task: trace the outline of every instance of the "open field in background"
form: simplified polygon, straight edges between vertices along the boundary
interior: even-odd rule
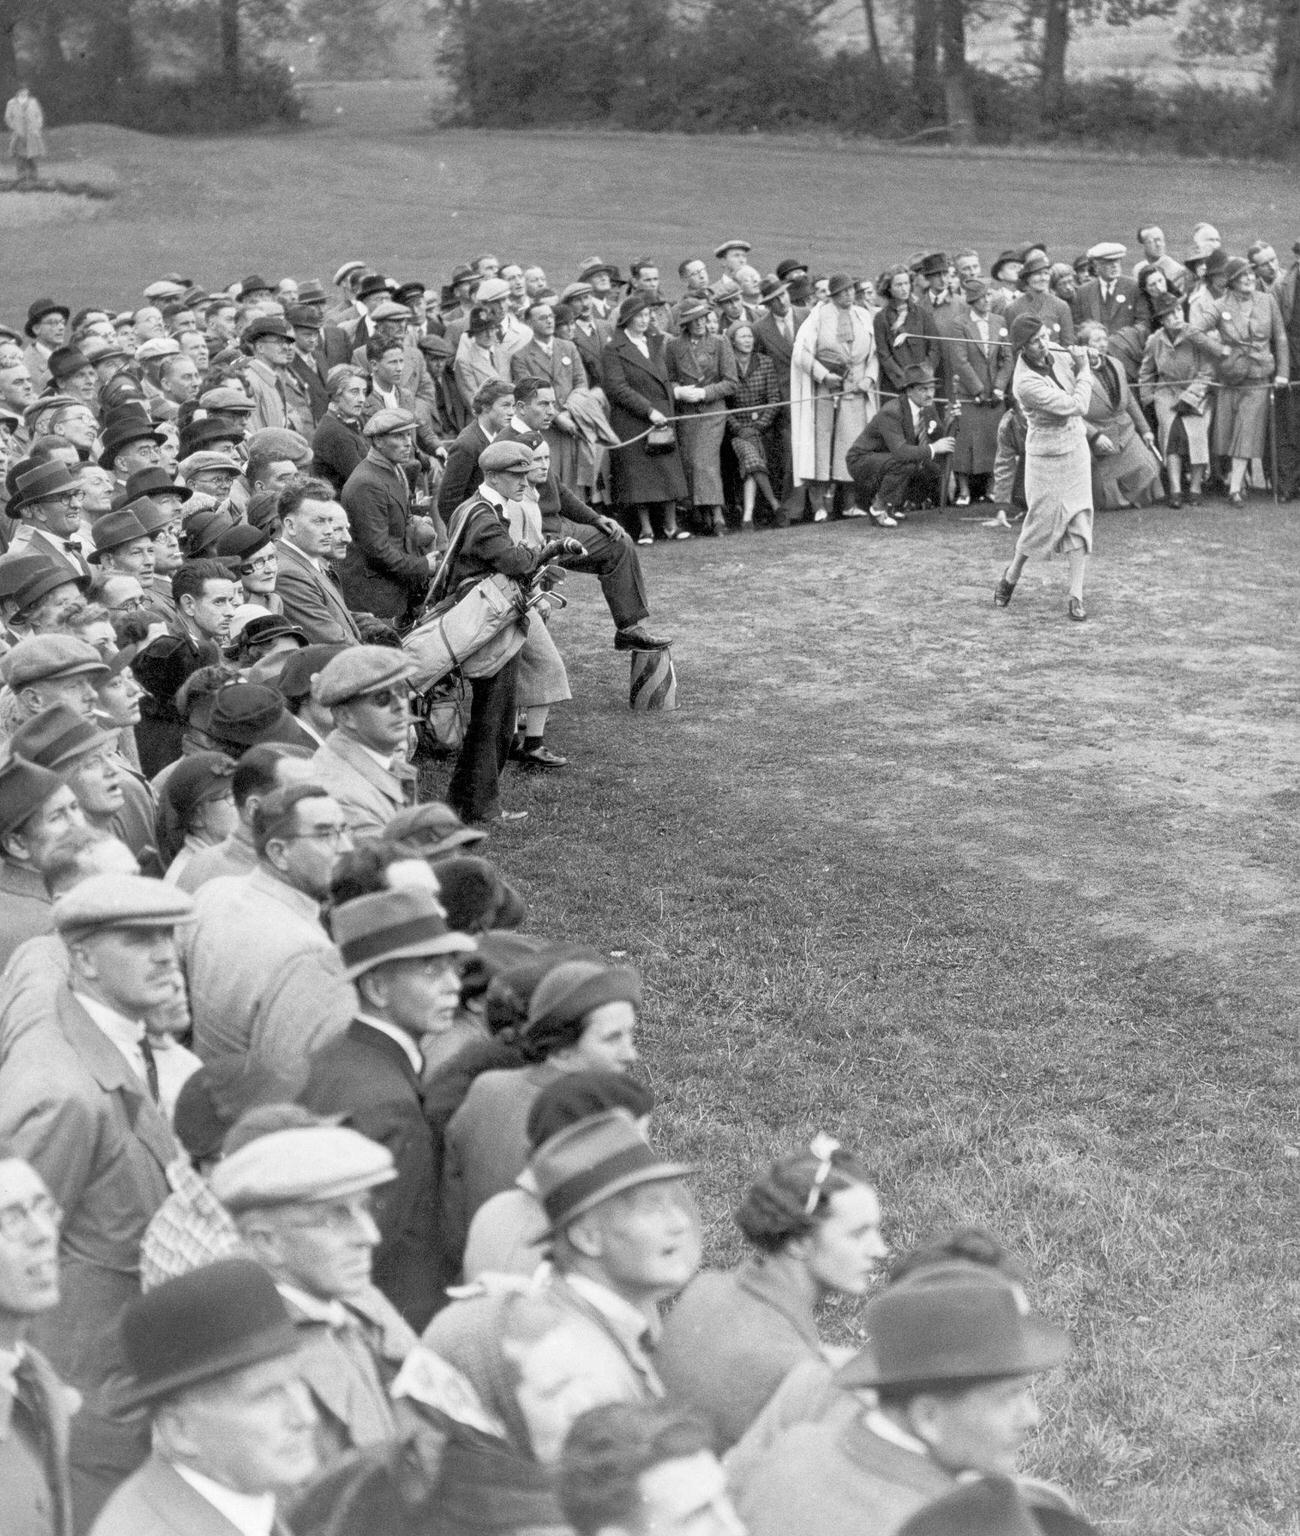
[[[1074,1330],[1076,1359],[1047,1384],[1035,1469],[1061,1477],[1109,1530],[1138,1536],[1292,1530],[1300,1492],[1295,1450],[1298,1260],[1293,1211],[1300,1144],[1295,1036],[1300,738],[1293,574],[1300,562],[1300,517],[1257,500],[1248,510],[1103,514],[1086,626],[1065,622],[1063,570],[1031,567],[1007,612],[992,609],[991,590],[1012,538],[949,514],[886,533],[856,522],[647,550],[656,627],[676,636],[680,712],[636,717],[595,583],[572,576],[558,629],[577,699],[555,714],[551,736],[573,765],[555,778],[511,778],[507,800],[533,813],[493,849],[531,898],[535,927],[626,952],[648,978],[644,1047],[665,1144],[697,1158],[712,1261],[737,1256],[727,1214],[753,1165],[823,1127],[856,1144],[877,1169],[895,1247],[955,1221],[987,1222],[1023,1256],[1041,1306]],[[9,318],[41,292],[122,301],[171,267],[215,284],[254,270],[325,277],[355,253],[398,275],[434,275],[483,248],[536,257],[559,279],[583,256],[659,252],[666,278],[681,257],[736,231],[756,240],[764,267],[790,252],[862,273],[921,246],[971,241],[986,253],[1035,236],[1064,251],[1160,217],[1179,251],[1198,217],[1211,216],[1238,250],[1259,230],[1290,245],[1295,187],[1280,170],[890,153],[806,142],[417,132],[413,94],[336,91],[334,128],[283,137],[161,142],[113,129],[57,130],[53,147],[79,179],[116,175],[121,196],[87,221],[26,231],[0,219]],[[840,1339],[856,1326],[847,1307],[827,1322]]]

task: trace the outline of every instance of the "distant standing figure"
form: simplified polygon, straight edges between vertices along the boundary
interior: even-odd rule
[[[38,174],[37,161],[47,155],[43,139],[44,117],[40,103],[25,84],[20,84],[16,94],[7,102],[5,110],[5,123],[11,134],[8,153],[16,160],[19,186],[27,187],[36,184]]]

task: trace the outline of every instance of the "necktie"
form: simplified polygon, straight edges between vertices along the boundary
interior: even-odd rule
[[[144,1061],[146,1081],[150,1095],[155,1104],[160,1103],[159,1081],[155,1053],[147,1034],[141,1036],[140,1049]]]

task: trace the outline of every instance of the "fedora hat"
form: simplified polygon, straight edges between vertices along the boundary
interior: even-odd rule
[[[580,1216],[615,1195],[642,1184],[680,1179],[696,1171],[691,1165],[662,1161],[625,1110],[615,1109],[584,1119],[551,1137],[536,1150],[527,1166],[548,1220],[548,1235],[555,1235]]]
[[[147,531],[133,511],[125,509],[105,514],[91,524],[91,534],[94,548],[87,558],[90,564],[102,564],[102,555],[139,539],[150,537]]]
[[[1020,266],[1020,256],[1016,250],[1003,250],[992,264],[990,270],[990,276],[995,281],[1001,281],[1003,271],[1007,266]]]
[[[872,1342],[836,1373],[835,1382],[843,1388],[922,1386],[933,1383],[1035,1375],[1064,1361],[1071,1347],[1066,1332],[1032,1314],[1023,1289],[996,1270],[961,1261],[926,1267],[888,1288],[866,1306],[862,1326]]]
[[[7,748],[0,760],[0,836],[12,832],[22,824],[62,787],[62,780],[51,771],[15,755]]]
[[[51,314],[60,314],[66,322],[70,317],[70,308],[60,304],[45,296],[30,304],[24,328],[25,334],[30,338],[34,337],[36,327],[42,319]]]
[[[837,295],[846,291],[852,291],[855,285],[854,280],[846,273],[833,273],[828,279],[828,297],[833,298]]]
[[[331,933],[343,962],[345,979],[352,980],[381,964],[394,960],[469,954],[477,947],[473,936],[449,928],[440,905],[430,891],[413,888],[383,891],[355,898],[339,906],[331,915]]]
[[[585,260],[578,269],[577,277],[580,282],[589,282],[591,277],[599,273],[606,273],[616,282],[622,281],[618,266],[605,262],[600,257],[593,257]]]
[[[788,292],[789,286],[789,279],[784,279],[778,274],[768,274],[762,281],[759,297],[761,302],[765,304],[781,294]]]
[[[150,466],[133,472],[127,479],[124,489],[128,501],[157,494],[176,497],[183,502],[190,500],[194,493],[187,485],[173,480],[166,470],[158,466]]]
[[[356,289],[356,297],[362,300],[382,294],[391,294],[391,286],[387,278],[377,273],[371,273],[361,280]]]
[[[16,756],[55,772],[62,770],[79,757],[115,741],[119,733],[100,729],[66,704],[56,702],[18,725],[10,739],[10,748]]]
[[[77,488],[77,479],[70,473],[67,465],[60,460],[53,460],[37,466],[18,476],[16,483],[16,498],[9,507],[10,516],[19,508],[29,506],[57,495],[66,490]]]
[[[711,305],[706,301],[698,299],[683,301],[677,312],[677,320],[680,326],[685,327],[698,318],[706,317],[711,311]]]
[[[163,435],[155,430],[153,423],[144,411],[128,407],[124,409],[121,416],[107,424],[101,438],[102,450],[99,459],[100,467],[112,469],[116,454],[130,442],[148,440],[160,445],[164,442]]]
[[[42,555],[32,554],[15,556],[0,562],[0,599],[7,599],[15,603],[19,612],[34,606],[40,599],[61,586],[74,584],[84,592],[89,586],[91,579],[64,562]]]
[[[924,277],[946,274],[949,264],[946,254],[941,251],[924,255],[920,267],[920,275]]]
[[[295,340],[292,328],[282,316],[276,315],[260,316],[246,326],[240,337],[241,344],[248,347],[260,339],[271,338],[289,341]]]
[[[137,1408],[260,1362],[296,1353],[301,1341],[272,1278],[259,1264],[245,1258],[220,1259],[166,1282],[127,1305],[120,1324],[121,1343],[132,1380],[118,1398],[121,1408]]]
[[[933,385],[936,381],[936,377],[933,367],[927,363],[915,363],[907,366],[904,371],[902,379],[902,388],[907,389],[914,386]]]

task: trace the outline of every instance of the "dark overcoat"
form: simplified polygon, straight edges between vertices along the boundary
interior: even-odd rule
[[[621,441],[634,437],[650,428],[650,411],[656,410],[671,418],[676,412],[670,384],[663,337],[647,335],[648,358],[619,330],[602,355],[602,375],[610,406],[610,424]],[[643,439],[625,448],[611,450],[610,459],[613,501],[623,505],[652,504],[686,500],[688,492],[681,456],[675,447],[667,453],[649,454]]]

